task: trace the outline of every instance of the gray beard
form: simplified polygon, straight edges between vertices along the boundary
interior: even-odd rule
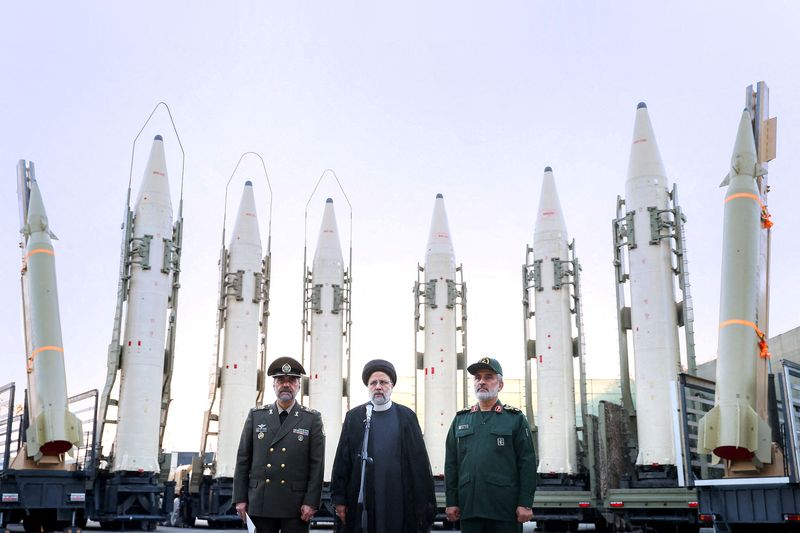
[[[493,392],[489,391],[478,391],[477,393],[476,391],[476,396],[479,401],[486,401],[490,400],[495,399],[498,397],[498,393]]]

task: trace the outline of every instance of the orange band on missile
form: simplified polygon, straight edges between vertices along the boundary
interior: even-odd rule
[[[761,208],[761,216],[762,228],[769,229],[775,224],[771,219],[771,215],[768,211],[766,206],[762,203],[761,199],[758,195],[750,193],[737,193],[725,198],[725,203],[733,199],[740,198],[748,198],[757,202]]]
[[[32,373],[33,369],[33,363],[35,358],[38,353],[45,351],[54,351],[58,352],[63,353],[64,351],[63,347],[53,346],[44,346],[34,350],[28,358],[27,371],[28,373]]]
[[[25,256],[26,261],[30,256],[40,253],[45,253],[51,255],[55,255],[54,251],[50,249],[35,249],[28,252]]]
[[[748,321],[737,319],[723,321],[718,328],[721,329],[729,325],[744,325],[753,328],[757,335],[759,340],[758,344],[760,353],[758,354],[762,359],[766,359],[771,356],[765,334],[758,327],[755,323]]]

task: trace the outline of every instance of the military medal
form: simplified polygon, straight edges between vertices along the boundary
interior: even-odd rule
[[[257,436],[257,438],[261,440],[262,439],[264,438],[265,434],[263,432],[259,432]]]
[[[303,435],[298,435],[298,441],[303,441],[304,439]]]

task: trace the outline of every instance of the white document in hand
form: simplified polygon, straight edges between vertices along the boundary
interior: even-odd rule
[[[256,533],[256,528],[254,524],[249,515],[249,514],[245,513],[245,516],[248,533]]]

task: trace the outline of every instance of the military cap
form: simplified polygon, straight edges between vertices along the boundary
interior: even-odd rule
[[[395,369],[392,363],[388,361],[380,359],[376,359],[368,362],[364,367],[362,374],[362,379],[364,384],[367,385],[370,376],[375,372],[380,371],[386,373],[389,377],[393,386],[396,384],[397,376]]]
[[[484,357],[477,362],[469,365],[467,369],[470,374],[474,375],[480,370],[490,370],[498,374],[502,375],[502,368],[500,364],[496,359],[492,358]]]
[[[299,377],[307,373],[300,363],[291,357],[279,357],[272,362],[268,368],[267,374],[272,377],[281,376],[290,376]]]

